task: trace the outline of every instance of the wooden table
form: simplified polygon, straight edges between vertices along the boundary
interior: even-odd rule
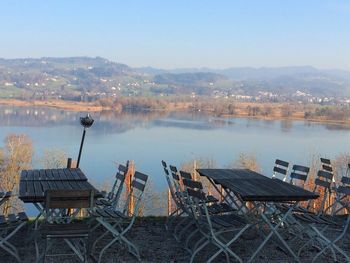
[[[70,190],[68,189],[77,190],[90,189],[95,191],[97,197],[100,195],[99,191],[89,183],[86,177],[82,171],[78,168],[64,168],[62,169],[48,169],[28,170],[24,170],[21,172],[19,192],[19,199],[26,203],[43,203],[45,200],[45,191],[50,189],[57,190]]]
[[[239,196],[244,201],[255,201],[278,202],[301,201],[305,201],[318,198],[319,195],[311,192],[299,187],[282,181],[278,179],[272,179],[248,169],[197,169],[199,174],[206,177],[210,180],[233,192],[234,194]]]
[[[278,179],[272,179],[248,169],[197,169],[199,174],[208,178],[216,188],[215,184],[220,184],[224,189],[227,195],[231,196],[231,192],[240,200],[244,207],[246,207],[244,203],[249,200],[253,204],[255,213],[263,221],[256,223],[263,229],[268,225],[270,232],[263,241],[247,262],[252,262],[257,255],[270,239],[275,234],[279,240],[293,257],[296,262],[301,262],[299,258],[290,247],[284,238],[279,232],[280,227],[286,222],[287,218],[292,217],[292,211],[297,206],[300,201],[305,201],[318,198],[319,195],[311,192],[299,187],[282,181]],[[279,202],[289,202],[292,204],[284,211],[278,211],[278,208],[273,205]],[[272,209],[279,212],[280,216],[278,222],[274,221],[271,221],[271,217],[267,212]],[[236,204],[235,200],[231,199]]]

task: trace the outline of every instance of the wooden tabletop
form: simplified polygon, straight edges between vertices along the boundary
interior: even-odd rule
[[[26,203],[39,203],[44,202],[45,198],[44,197],[46,190],[64,190],[68,189],[75,190],[82,190],[86,189],[90,190],[94,190],[97,195],[99,194],[98,190],[89,183],[86,177],[82,171],[78,168],[64,168],[62,169],[49,169],[27,170],[23,170],[21,173],[19,193],[19,199]]]
[[[298,201],[304,201],[317,198],[320,196],[302,188],[282,181],[278,179],[272,179],[248,169],[197,169],[199,174],[213,180],[216,183],[221,185],[225,188],[230,190],[241,197],[242,200],[247,201],[268,201],[275,202]]]

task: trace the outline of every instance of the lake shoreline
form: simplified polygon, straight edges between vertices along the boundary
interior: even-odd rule
[[[350,120],[333,120],[325,118],[303,118],[301,112],[297,112],[290,116],[286,117],[282,116],[279,112],[275,112],[269,116],[260,116],[262,115],[251,116],[245,113],[241,110],[246,107],[263,106],[271,106],[271,103],[238,102],[238,111],[234,114],[223,114],[219,115],[211,110],[199,110],[193,109],[189,103],[185,103],[174,105],[176,103],[171,103],[171,105],[164,109],[145,109],[145,111],[155,111],[168,112],[193,111],[204,112],[214,117],[231,118],[242,118],[271,121],[302,121],[325,124],[329,124],[346,126],[350,126]],[[45,100],[47,101],[35,100],[29,101],[13,99],[0,99],[0,105],[4,106],[25,107],[46,107],[60,109],[67,111],[80,112],[84,112],[119,111],[113,107],[96,105],[96,102],[81,102],[61,100]],[[284,104],[280,103],[276,103],[277,108]]]

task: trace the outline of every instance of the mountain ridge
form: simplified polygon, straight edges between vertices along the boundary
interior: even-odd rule
[[[264,67],[233,67],[222,69],[214,69],[206,67],[196,68],[161,69],[150,67],[131,67],[125,64],[116,62],[100,57],[93,57],[81,56],[79,57],[53,57],[8,59],[0,58],[0,91],[4,96],[8,93],[13,96],[26,92],[45,94],[45,86],[53,94],[69,94],[77,96],[79,92],[86,92],[98,94],[103,93],[119,94],[116,90],[121,90],[120,94],[126,95],[159,94],[163,93],[172,94],[185,94],[196,93],[206,95],[212,95],[219,90],[224,93],[254,95],[264,92],[268,92],[285,96],[290,96],[299,91],[316,96],[325,96],[337,97],[350,96],[350,71],[335,69],[318,69],[312,66]],[[9,92],[11,86],[15,94]]]

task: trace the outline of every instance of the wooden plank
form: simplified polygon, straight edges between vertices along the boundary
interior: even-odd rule
[[[73,189],[70,184],[69,181],[65,180],[63,180],[61,181],[64,187],[64,189],[73,190]]]
[[[37,180],[38,181],[33,181],[34,190],[35,196],[43,196],[44,194],[44,193],[43,189],[41,185],[41,181]]]
[[[75,172],[77,173],[80,178],[80,180],[84,180],[87,181],[87,177],[85,175],[81,170],[80,168],[75,168]]]
[[[59,169],[57,172],[59,175],[60,180],[67,180],[68,179],[63,169]]]
[[[87,179],[86,177],[79,168],[70,168],[72,169],[67,169],[67,171],[66,172],[70,174],[70,178],[72,178],[72,180],[81,180],[86,181]]]
[[[61,180],[60,173],[59,175],[59,170],[63,170],[61,169],[53,169],[52,168],[51,173],[53,177],[53,180]]]
[[[35,197],[34,182],[33,180],[29,180],[25,183],[27,183],[27,196],[30,196]]]
[[[33,170],[33,176],[32,180],[40,180],[40,174],[39,170]]]
[[[19,196],[20,200],[22,196],[23,197],[26,195],[27,191],[27,181],[20,181],[19,194]]]
[[[48,183],[50,189],[57,189],[56,182],[54,180],[50,180],[46,182]]]
[[[27,176],[28,172],[27,170],[22,170],[21,173],[20,180],[22,181],[27,180]]]
[[[45,172],[46,176],[45,179],[48,180],[54,180],[54,178],[53,171],[56,169],[46,169]]]
[[[44,169],[40,169],[42,170],[39,170],[39,178],[37,179],[42,180],[46,180],[47,176],[46,175],[46,171]]]
[[[79,177],[76,173],[75,175],[74,168],[69,168],[71,169],[64,169],[63,172],[65,173],[67,180],[72,181],[80,180],[79,179]]]
[[[33,180],[34,178],[34,170],[28,170],[27,173],[27,180]]]
[[[43,193],[44,196],[47,189],[48,191],[50,188],[48,181],[46,180],[47,181],[42,181],[40,182],[42,187]]]

